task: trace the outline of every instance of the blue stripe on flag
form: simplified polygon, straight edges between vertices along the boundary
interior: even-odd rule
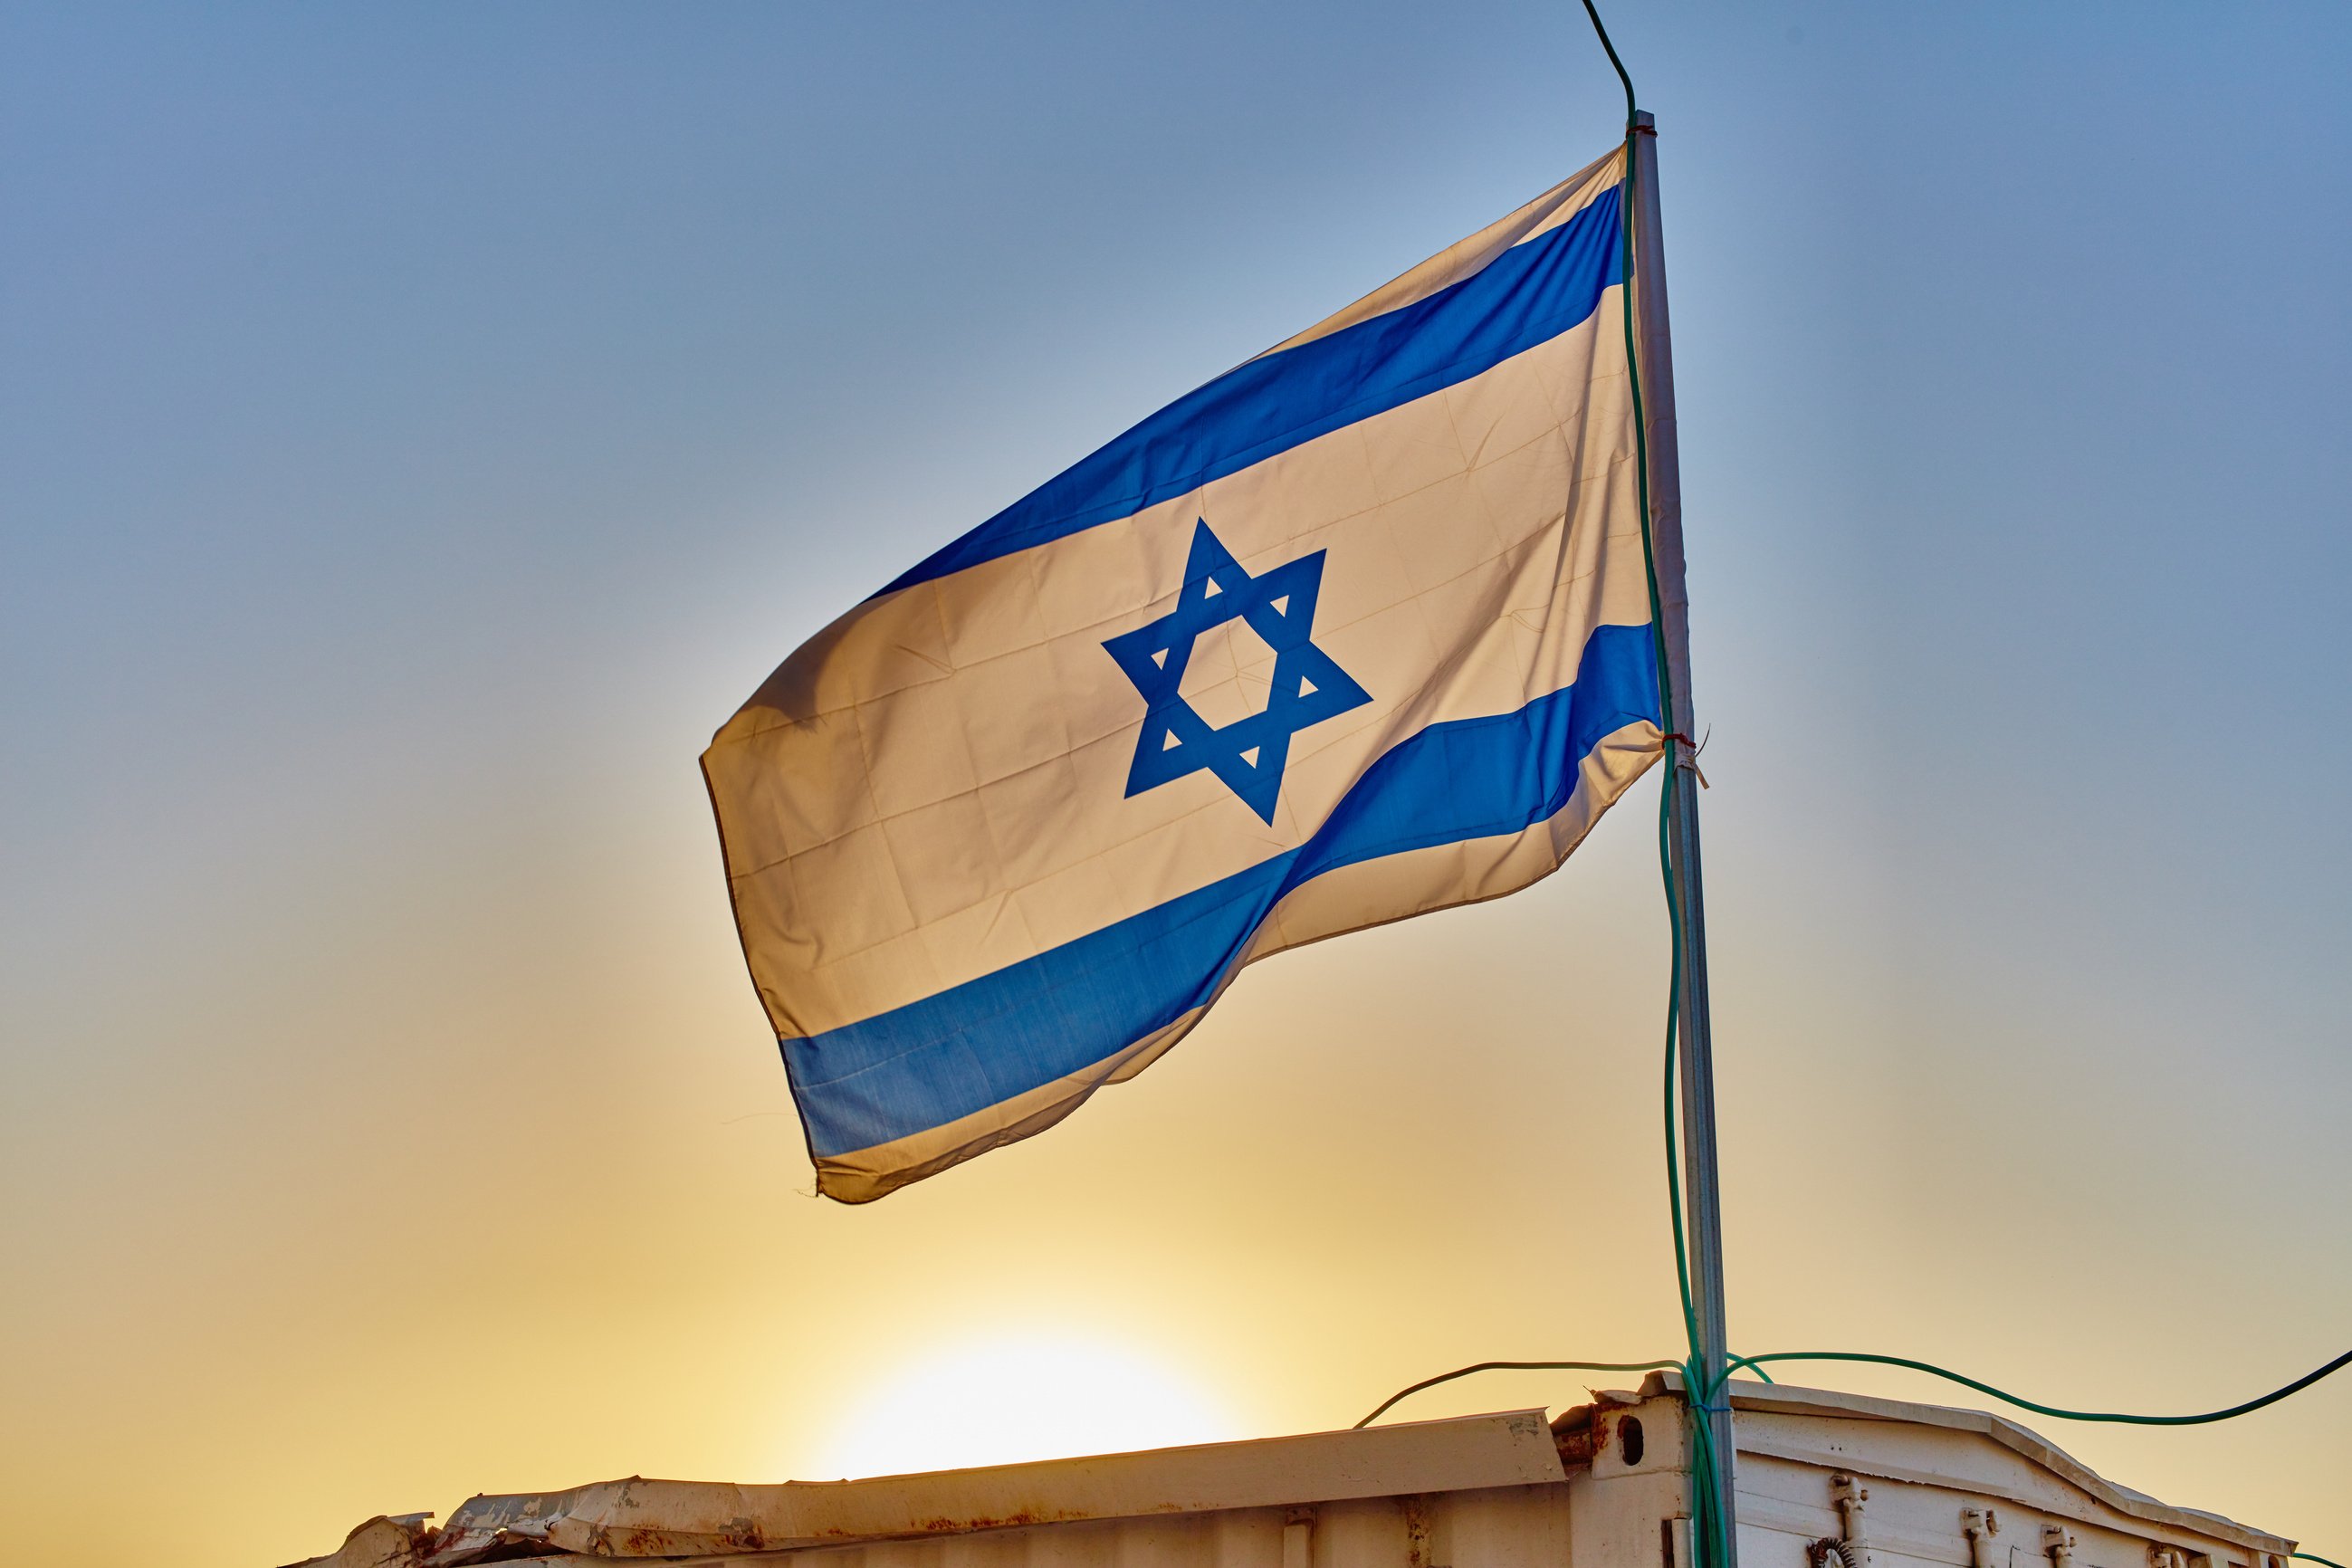
[[[1560,226],[1506,251],[1474,276],[1414,303],[1287,350],[1254,359],[1181,397],[891,582],[877,597],[1125,517],[1350,424],[1466,380],[1586,321],[1621,274],[1620,187],[1611,187]]]
[[[1507,714],[1435,723],[1398,743],[1371,765],[1301,847],[1040,954],[887,1013],[812,1037],[780,1042],[814,1153],[823,1157],[866,1148],[944,1124],[1089,1067],[1205,1004],[1277,900],[1317,875],[1345,866],[1435,845],[1515,833],[1559,813],[1571,797],[1581,761],[1601,739],[1635,721],[1659,719],[1651,626],[1601,626],[1587,639],[1575,684]]]

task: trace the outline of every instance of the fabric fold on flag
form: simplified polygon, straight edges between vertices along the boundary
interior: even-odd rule
[[[1290,946],[1519,889],[1554,870],[1661,751],[1660,710],[1622,310],[1622,149],[1360,301],[1178,400],[911,569],[794,652],[718,733],[703,757],[740,934],[827,1196],[860,1203],[1053,1124],[1103,1085],[1132,1077],[1187,1033],[1245,964]]]

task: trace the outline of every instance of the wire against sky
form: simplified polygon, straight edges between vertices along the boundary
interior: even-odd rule
[[[1866,1352],[1784,1352],[1730,1357],[1731,1368],[1748,1367],[1769,1383],[1761,1363],[1797,1361],[1832,1361],[1890,1365],[1928,1373],[1964,1385],[2016,1406],[2056,1419],[2150,1426],[2183,1426],[2209,1424],[2252,1414],[2291,1396],[2352,1364],[2352,1351],[2347,1351],[2309,1373],[2273,1391],[2237,1405],[2208,1412],[2177,1415],[2147,1415],[2125,1413],[2077,1411],[2031,1401],[1960,1373],[1919,1360]],[[1362,1428],[1410,1395],[1461,1378],[1492,1370],[1546,1370],[1642,1371],[1684,1366],[1679,1361],[1661,1360],[1625,1363],[1579,1362],[1483,1362],[1417,1382],[1391,1395],[1354,1426]],[[1710,1398],[1717,1388],[1705,1391]]]

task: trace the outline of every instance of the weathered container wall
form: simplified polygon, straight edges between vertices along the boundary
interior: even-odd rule
[[[1664,1375],[1635,1395],[1606,1395],[1549,1425],[1535,1411],[1144,1453],[835,1483],[727,1484],[627,1479],[547,1494],[475,1498],[437,1531],[415,1520],[372,1520],[314,1568],[466,1568],[499,1561],[579,1568],[626,1560],[690,1568],[1693,1568],[1685,1457],[1688,1425],[1678,1383]],[[1740,1568],[2283,1568],[2293,1542],[2115,1487],[2029,1430],[1984,1413],[1745,1384],[1735,1389]]]
[[[940,1538],[804,1550],[792,1554],[795,1568],[1567,1568],[1571,1548],[1570,1486],[1564,1481],[1546,1486],[1527,1486],[1168,1516],[1034,1525]]]

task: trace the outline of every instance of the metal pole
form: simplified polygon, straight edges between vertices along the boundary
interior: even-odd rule
[[[1682,1145],[1685,1216],[1702,1373],[1712,1383],[1720,1383],[1727,1363],[1711,1036],[1696,769],[1690,742],[1668,740],[1668,755],[1675,771],[1667,837],[1684,956],[1680,995]],[[1670,329],[1663,258],[1654,116],[1643,110],[1633,116],[1634,192],[1634,302],[1650,471],[1651,525],[1673,701],[1668,729],[1684,737],[1695,737]],[[1736,1568],[1735,1448],[1727,1397],[1720,1396],[1695,1416],[1706,1424],[1715,1455],[1716,1516],[1726,1525],[1715,1561],[1718,1568]]]

